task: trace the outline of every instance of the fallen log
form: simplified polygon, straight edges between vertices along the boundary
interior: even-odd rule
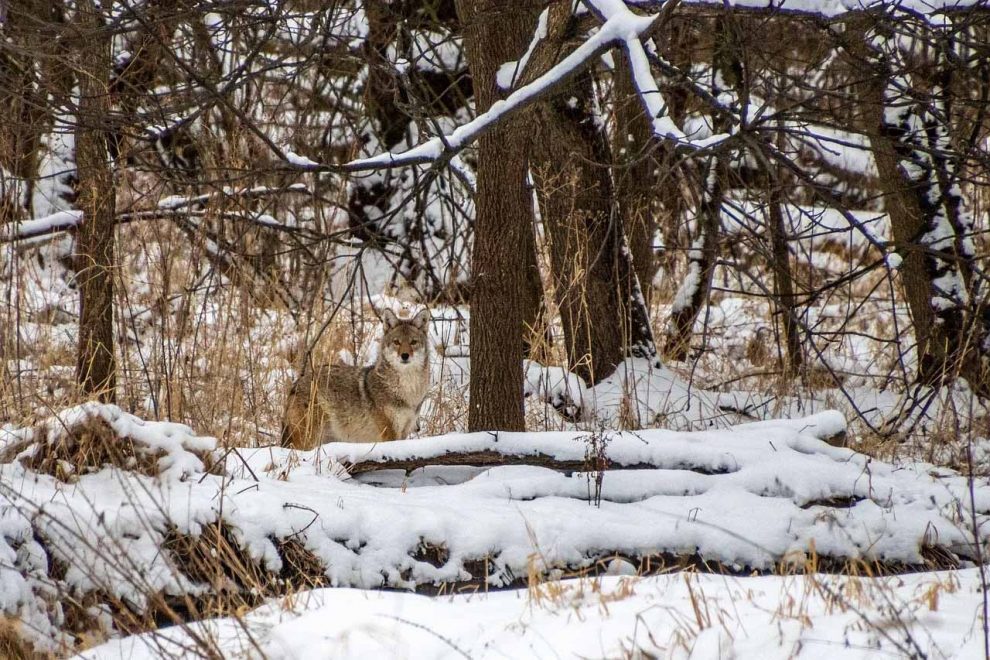
[[[784,428],[797,432],[793,436],[794,448],[805,453],[820,453],[839,459],[849,451],[830,446],[836,437],[844,437],[846,427],[844,418],[833,410],[793,420],[777,420],[738,425],[721,431],[687,433],[663,430],[574,432],[542,433],[538,435],[523,433],[491,432],[456,434],[425,439],[376,444],[328,443],[318,450],[322,456],[338,463],[352,476],[382,470],[402,470],[408,472],[428,466],[473,466],[477,467],[528,466],[543,467],[566,473],[602,471],[612,469],[637,470],[653,469],[682,470],[709,475],[730,473],[737,469],[740,456],[763,451],[767,431]],[[740,440],[738,450],[730,452],[714,440],[727,430]]]
[[[641,470],[663,469],[661,466],[645,462],[625,463],[620,460],[613,461],[605,457],[599,459],[590,455],[586,460],[567,460],[541,453],[520,455],[504,453],[494,450],[481,451],[451,452],[441,455],[403,459],[364,460],[353,463],[341,462],[350,475],[357,475],[377,471],[398,469],[409,473],[415,470],[430,466],[445,466],[450,467],[465,466],[482,467],[527,466],[543,467],[562,472],[569,475],[578,472],[592,472],[610,469]],[[701,474],[725,474],[727,469],[701,467],[685,463],[667,468],[692,471]]]

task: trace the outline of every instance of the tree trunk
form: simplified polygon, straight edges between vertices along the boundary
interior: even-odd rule
[[[680,258],[680,251],[676,249],[683,231],[681,224],[684,219],[686,203],[682,188],[685,175],[681,168],[685,161],[676,151],[671,141],[662,140],[657,143],[654,159],[658,166],[657,189],[658,203],[656,225],[662,240],[663,248],[655,258],[655,266],[667,278],[673,273]],[[675,14],[664,28],[664,38],[656,40],[660,57],[683,71],[689,71],[693,59],[692,46],[696,31],[689,18]],[[690,96],[683,85],[662,78],[658,82],[667,106],[667,112],[676,125],[684,126]]]
[[[622,48],[612,50],[615,61],[614,79],[615,125],[613,143],[615,164],[613,176],[617,201],[624,223],[624,228],[635,268],[647,306],[652,296],[652,282],[657,269],[657,261],[653,244],[657,226],[656,219],[660,205],[662,168],[661,159],[664,154],[653,135],[651,124],[644,111],[632,79],[629,59]]]
[[[651,358],[655,354],[646,306],[634,266],[634,258],[625,237],[608,168],[611,159],[604,133],[596,126],[590,111],[591,80],[589,74],[581,74],[559,94],[535,108],[533,171],[548,241],[556,302],[560,312],[570,367],[588,383],[596,383],[611,375],[628,353]]]
[[[523,119],[516,117],[503,122],[479,140],[472,279],[470,331],[471,363],[469,430],[524,430],[522,350],[527,309],[527,283],[532,284],[533,216],[532,196],[527,184],[528,165],[526,155],[529,140]],[[484,112],[499,96],[495,76],[500,65],[521,55],[534,27],[539,2],[504,3],[497,0],[457,0],[457,9],[464,28],[464,43],[474,84],[477,112]]]
[[[918,360],[918,382],[935,386],[963,375],[977,392],[990,395],[990,377],[982,339],[986,333],[978,291],[971,276],[974,258],[972,217],[965,217],[958,189],[958,155],[951,150],[951,112],[948,106],[951,63],[941,44],[928,54],[927,68],[901,59],[907,56],[885,39],[877,39],[868,48],[852,50],[861,57],[872,57],[875,50],[885,55],[874,69],[879,72],[860,86],[860,99],[864,106],[865,130],[871,143],[896,249],[902,258],[899,270],[914,327]],[[856,33],[871,42],[869,29]]]
[[[717,259],[721,222],[720,218],[723,194],[723,180],[728,173],[717,155],[711,155],[700,167],[700,189],[696,195],[697,223],[688,256],[687,272],[676,294],[672,307],[670,325],[664,349],[664,355],[673,360],[684,360],[688,355],[694,324],[701,311],[707,304]]]
[[[707,305],[717,260],[721,225],[721,212],[724,188],[729,171],[727,154],[715,153],[700,168],[700,180],[695,202],[697,217],[695,232],[688,254],[687,274],[678,290],[673,304],[669,331],[663,354],[675,360],[683,360],[688,356],[695,320]],[[745,90],[738,43],[734,29],[728,18],[721,17],[716,21],[711,86],[712,94],[717,97],[725,93],[734,95],[732,103],[737,111],[744,102]],[[729,128],[724,120],[715,118],[714,133],[726,132]]]
[[[76,158],[78,173],[78,204],[84,219],[79,230],[76,243],[77,279],[80,296],[80,318],[77,363],[77,380],[86,394],[95,396],[105,402],[113,402],[115,398],[114,330],[113,325],[115,188],[108,154],[109,86],[109,75],[112,68],[109,33],[103,33],[102,20],[93,3],[89,0],[80,5],[76,19],[79,30],[76,67],[78,75],[79,101],[76,134]]]
[[[592,112],[592,78],[587,70],[574,78],[554,95],[534,107],[532,168],[548,243],[555,299],[560,313],[569,365],[584,381],[592,385],[611,375],[627,355],[654,359],[656,352],[645,299],[636,268],[635,256],[624,232],[625,225],[609,169],[612,160],[605,131],[597,125]],[[531,57],[524,80],[548,68],[567,48],[575,19],[569,2],[552,3],[547,21],[549,34]],[[638,237],[638,249],[650,242],[643,238],[644,228]]]
[[[784,223],[782,185],[779,178],[768,176],[769,188],[768,193],[768,219],[775,289],[774,289],[776,312],[780,320],[786,343],[786,358],[784,362],[785,375],[793,376],[798,373],[803,363],[803,357],[795,301],[794,284],[790,262],[790,252],[786,224]]]

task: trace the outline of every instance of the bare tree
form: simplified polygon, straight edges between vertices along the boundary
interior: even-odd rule
[[[528,173],[526,124],[517,118],[503,123],[480,139],[478,147],[478,178],[472,271],[470,334],[473,376],[470,385],[469,428],[473,430],[491,429],[524,430],[522,353],[527,307],[531,315],[532,301],[525,293],[532,282],[532,195],[526,183]],[[478,111],[484,112],[499,96],[496,78],[498,68],[505,62],[519,56],[525,46],[526,33],[533,22],[536,3],[514,3],[510,6],[496,0],[459,0],[457,6],[462,23]]]
[[[115,189],[109,154],[107,123],[110,119],[109,89],[111,66],[111,33],[103,26],[103,15],[91,0],[80,4],[72,28],[75,51],[74,65],[78,79],[79,97],[76,136],[76,159],[79,175],[79,205],[84,215],[77,237],[77,278],[80,294],[79,346],[77,360],[77,377],[84,391],[104,401],[114,401],[116,397],[116,369],[114,355],[113,303],[114,299]]]
[[[971,70],[966,60],[980,54],[959,44],[971,38],[963,23],[945,35],[922,19],[879,15],[856,20],[857,29],[844,41],[847,53],[872,73],[859,85],[865,130],[870,139],[879,172],[879,182],[891,222],[893,244],[902,260],[900,268],[905,296],[911,312],[918,357],[918,381],[935,385],[963,375],[977,391],[990,395],[984,320],[985,274],[975,274],[974,221],[960,194],[966,159],[952,102],[960,82],[952,79],[961,70],[966,78]]]

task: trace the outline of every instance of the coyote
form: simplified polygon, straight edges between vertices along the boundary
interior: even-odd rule
[[[430,316],[429,310],[424,309],[410,319],[401,319],[388,309],[383,312],[384,334],[377,360],[372,366],[322,365],[306,370],[290,389],[282,434],[282,445],[302,450],[312,449],[324,442],[340,441],[359,442],[391,441],[407,437],[416,427],[419,411],[429,384],[428,343],[427,326]]]

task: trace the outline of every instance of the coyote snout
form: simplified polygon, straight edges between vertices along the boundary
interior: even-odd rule
[[[423,309],[411,319],[401,319],[388,309],[382,315],[385,329],[377,360],[372,366],[362,368],[348,365],[323,365],[306,369],[290,390],[282,434],[282,445],[301,449],[311,449],[324,442],[338,441],[361,442],[391,441],[406,437],[415,429],[420,407],[429,384],[428,343],[427,328],[430,311]]]

